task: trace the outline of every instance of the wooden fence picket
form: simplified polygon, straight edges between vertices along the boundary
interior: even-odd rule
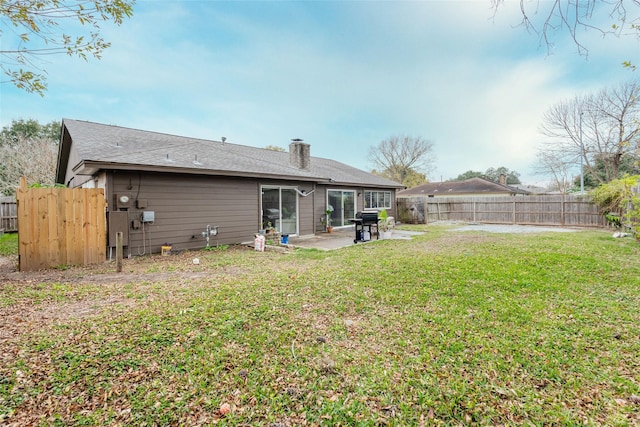
[[[592,227],[601,227],[606,226],[606,222],[597,205],[586,196],[558,195],[543,195],[541,196],[526,196],[462,197],[401,197],[397,199],[397,216],[400,221],[410,223],[429,223],[437,221],[470,221],[484,223]]]
[[[106,203],[103,189],[27,188],[24,180],[16,193],[18,218],[19,268],[21,272],[65,265],[86,265],[106,261],[106,224],[105,213]]]

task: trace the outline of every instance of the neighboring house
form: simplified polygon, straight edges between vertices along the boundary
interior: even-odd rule
[[[506,196],[525,195],[530,193],[528,191],[507,185],[504,178],[502,183],[495,182],[482,178],[477,177],[461,181],[433,182],[420,185],[397,193],[397,198],[422,197],[467,197],[490,196]]]
[[[287,153],[229,143],[177,136],[75,120],[63,119],[55,181],[70,187],[104,188],[108,205],[109,247],[115,247],[115,232],[124,232],[125,254],[134,255],[160,251],[161,246],[167,244],[178,250],[202,248],[205,244],[203,233],[209,225],[218,229],[218,235],[210,237],[212,243],[228,244],[252,241],[257,231],[273,225],[280,233],[292,235],[311,235],[324,230],[322,219],[329,206],[333,207],[332,222],[333,227],[350,226],[349,220],[359,211],[369,208],[385,208],[393,215],[396,192],[402,185],[335,161],[310,156],[310,145],[294,139]]]
[[[548,189],[534,185],[528,184],[517,184],[515,185],[511,185],[511,187],[521,190],[526,191],[532,195],[539,195],[560,194],[564,193],[557,191],[549,191]]]

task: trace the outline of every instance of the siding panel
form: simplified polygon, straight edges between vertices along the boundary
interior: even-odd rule
[[[206,241],[201,234],[208,225],[219,227],[219,236],[211,236],[211,243],[230,244],[251,240],[258,227],[258,219],[257,208],[259,196],[255,180],[236,179],[152,173],[134,173],[118,172],[113,174],[113,187],[110,192],[111,208],[115,208],[115,194],[129,194],[133,201],[132,207],[128,211],[129,224],[135,220],[140,220],[143,211],[153,211],[155,215],[153,223],[140,224],[140,228],[136,230],[129,227],[129,252],[133,255],[160,251],[160,246],[166,243],[171,244],[176,250],[204,248]],[[136,208],[136,200],[146,200],[145,209]]]
[[[116,171],[111,173],[107,199],[111,210],[117,210],[116,195],[126,194],[132,199],[132,206],[127,210],[130,244],[127,252],[133,255],[160,252],[160,246],[166,243],[172,245],[175,250],[198,249],[205,247],[206,241],[201,234],[207,225],[219,226],[219,235],[212,238],[211,243],[229,244],[251,241],[260,227],[261,214],[260,209],[261,196],[260,191],[262,185],[293,187],[309,192],[315,188],[308,183],[277,180],[267,180],[156,173]],[[321,217],[313,215],[315,210],[320,209],[323,213],[324,201],[318,190],[307,197],[298,196],[298,218],[299,234],[313,234],[315,230],[315,219]],[[153,211],[156,215],[153,223],[140,224],[140,229],[131,228],[132,221],[140,221],[143,211]],[[142,209],[136,207],[136,200],[146,200],[146,207]],[[319,208],[318,200],[323,200]]]

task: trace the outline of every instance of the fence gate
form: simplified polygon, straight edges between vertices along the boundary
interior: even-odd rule
[[[27,188],[24,179],[16,193],[18,217],[19,267],[20,271],[27,271],[66,265],[85,265],[103,262],[106,260],[106,228],[105,213],[106,203],[103,189]]]

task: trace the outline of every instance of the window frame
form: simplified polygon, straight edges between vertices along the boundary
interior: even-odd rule
[[[341,192],[340,198],[342,206],[339,207],[339,212],[342,212],[342,218],[339,218],[341,220],[338,224],[338,218],[333,218],[333,213],[332,216],[332,225],[336,228],[342,227],[346,227],[352,225],[347,221],[353,217],[346,217],[345,214],[346,209],[345,208],[345,193],[349,193],[353,201],[353,205],[348,207],[353,211],[354,217],[357,210],[357,191],[353,189],[339,188],[328,188],[326,194],[325,211],[330,204],[330,198],[329,193],[334,192]],[[334,206],[334,211],[338,208],[338,207]]]
[[[387,190],[364,190],[364,200],[363,204],[365,209],[391,209],[392,199],[391,191]],[[382,204],[380,204],[380,196],[382,196]],[[388,204],[386,199],[388,194]],[[368,202],[369,206],[366,206]],[[374,203],[374,198],[375,200],[376,203]]]

